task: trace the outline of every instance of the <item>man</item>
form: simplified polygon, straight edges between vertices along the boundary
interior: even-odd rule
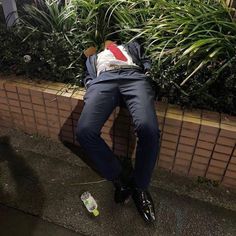
[[[159,132],[156,114],[154,104],[154,92],[148,81],[148,72],[151,66],[150,61],[143,54],[140,45],[136,42],[119,45],[112,41],[106,40],[104,51],[102,51],[91,56],[89,55],[96,51],[91,48],[84,53],[88,56],[86,63],[87,71],[87,75],[84,81],[87,90],[84,99],[84,107],[78,123],[77,132],[77,139],[88,155],[90,159],[95,165],[99,173],[108,180],[113,182],[115,189],[115,193],[114,198],[116,203],[124,203],[131,195],[140,214],[146,222],[151,222],[155,221],[155,213],[153,201],[148,189],[150,182],[152,173],[157,159],[159,140]],[[132,117],[138,139],[137,146],[135,164],[132,174],[126,177],[120,163],[103,139],[100,136],[100,132],[104,124],[114,109],[119,103],[120,97],[122,97]]]

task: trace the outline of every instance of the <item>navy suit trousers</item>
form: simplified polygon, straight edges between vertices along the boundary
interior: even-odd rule
[[[143,189],[147,189],[149,185],[154,167],[157,159],[159,144],[159,134],[158,123],[155,110],[154,99],[154,92],[149,82],[144,79],[131,80],[125,79],[116,79],[118,80],[103,81],[93,84],[88,88],[84,97],[84,106],[77,127],[77,139],[80,144],[85,150],[88,156],[102,176],[111,181],[118,177],[121,173],[122,169],[120,163],[106,143],[100,136],[102,127],[114,109],[119,103],[121,96],[125,102],[128,109],[132,117],[137,137],[136,157],[133,175],[134,181],[137,187]]]

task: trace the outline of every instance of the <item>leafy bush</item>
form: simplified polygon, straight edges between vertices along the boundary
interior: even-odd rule
[[[106,38],[113,34],[118,34],[121,40],[126,42],[136,39],[140,41],[153,61],[152,74],[159,97],[166,96],[170,102],[188,106],[211,109],[236,114],[236,24],[233,20],[224,2],[220,0],[144,0],[72,0],[64,6],[58,6],[57,1],[47,0],[39,6],[25,6],[23,16],[16,30],[7,32],[10,36],[10,40],[2,41],[0,55],[2,59],[0,71],[17,67],[16,73],[26,73],[31,76],[37,76],[58,81],[71,82],[76,82],[83,77],[83,50],[89,46],[93,45],[99,48]],[[31,56],[31,61],[27,63],[22,59],[26,54]],[[21,49],[15,45],[21,45]]]

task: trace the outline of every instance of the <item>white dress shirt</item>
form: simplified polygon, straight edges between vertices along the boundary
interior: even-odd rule
[[[101,72],[114,69],[114,65],[129,66],[129,65],[138,67],[133,61],[131,56],[128,53],[123,45],[119,45],[118,47],[127,59],[127,61],[124,61],[116,59],[112,52],[110,50],[106,49],[105,49],[97,55],[97,66],[96,64],[97,70],[97,77]]]

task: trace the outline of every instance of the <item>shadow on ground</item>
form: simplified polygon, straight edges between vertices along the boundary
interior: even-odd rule
[[[10,138],[7,136],[2,136],[0,139],[0,167],[1,171],[0,178],[0,200],[2,203],[6,203],[17,209],[23,206],[27,206],[29,213],[33,208],[35,216],[41,217],[43,212],[45,193],[42,185],[40,182],[40,178],[37,174],[28,164],[25,160],[23,156],[19,155],[16,151],[11,145]],[[25,235],[29,236],[34,235],[34,230],[36,226],[37,222],[22,221],[19,226],[19,222],[15,222],[15,226],[11,226],[17,228],[17,227],[24,228]],[[3,218],[2,220],[0,216],[0,221],[3,222]],[[10,233],[10,226],[9,231]]]

